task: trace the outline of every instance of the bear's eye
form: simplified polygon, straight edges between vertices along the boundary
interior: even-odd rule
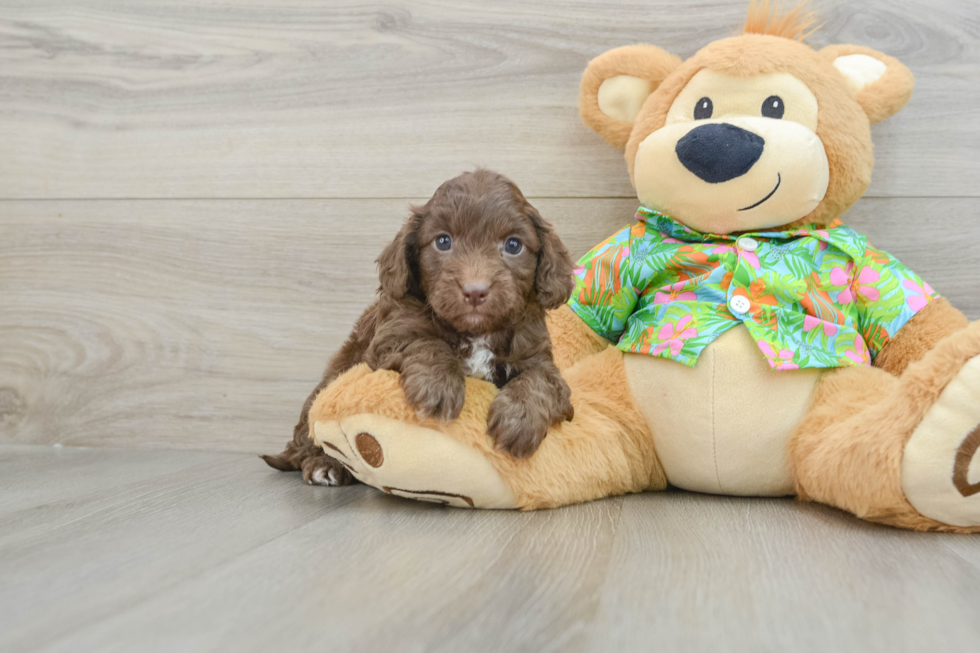
[[[713,104],[710,98],[707,97],[703,97],[698,100],[694,109],[694,119],[697,120],[707,119],[711,118],[713,111]]]
[[[452,246],[452,241],[451,237],[447,234],[439,234],[434,241],[436,249],[440,251],[449,251]]]
[[[761,110],[762,116],[769,118],[779,119],[783,118],[785,107],[783,100],[778,96],[769,96],[763,103]]]
[[[507,254],[512,255],[516,255],[520,253],[523,249],[523,245],[521,241],[516,238],[511,237],[506,240],[504,246],[504,250]]]

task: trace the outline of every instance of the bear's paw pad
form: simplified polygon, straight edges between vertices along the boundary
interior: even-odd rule
[[[980,526],[980,355],[968,361],[953,380],[944,389],[936,402],[916,428],[906,445],[902,464],[903,488],[905,495],[916,510],[927,517],[951,525],[963,527]]]

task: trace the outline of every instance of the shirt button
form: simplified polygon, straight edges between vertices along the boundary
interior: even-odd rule
[[[745,251],[750,252],[755,252],[758,247],[759,243],[754,239],[750,237],[742,237],[737,240],[737,244],[739,248]]]
[[[733,296],[729,302],[729,306],[733,313],[742,314],[748,312],[751,307],[751,302],[747,297],[740,295]]]

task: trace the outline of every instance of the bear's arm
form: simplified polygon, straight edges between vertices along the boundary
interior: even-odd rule
[[[938,298],[925,306],[904,325],[879,352],[874,361],[874,366],[899,376],[909,364],[920,359],[941,340],[952,333],[968,326],[968,319],[944,298]]]

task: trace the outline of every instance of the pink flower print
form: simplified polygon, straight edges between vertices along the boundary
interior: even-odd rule
[[[727,245],[720,245],[711,249],[710,252],[717,255],[729,253],[735,253],[735,248],[731,246]]]
[[[579,266],[575,268],[574,267],[573,274],[576,276],[580,276],[584,274],[585,272],[585,266]]]
[[[654,304],[662,304],[671,303],[677,301],[695,301],[697,297],[696,293],[691,291],[681,292],[687,284],[684,280],[665,287],[668,292],[657,291],[654,296]]]
[[[659,232],[662,237],[661,243],[675,244],[683,241],[668,236],[665,232]]]
[[[669,347],[671,355],[676,358],[680,353],[684,345],[684,341],[698,335],[698,331],[694,327],[686,328],[694,318],[690,315],[686,315],[678,320],[676,324],[667,324],[662,327],[656,336],[662,341],[653,350],[652,355],[657,356]]]
[[[819,229],[813,231],[813,234],[819,237],[824,239],[828,239],[829,237],[829,232],[825,230]],[[823,243],[821,244],[825,244],[827,243]]]
[[[878,300],[880,296],[879,291],[872,286],[864,284],[873,284],[879,281],[880,275],[877,271],[870,267],[863,267],[851,288],[856,288],[855,293],[868,301],[873,302]]]
[[[756,270],[760,270],[761,265],[757,255],[753,252],[742,250],[740,253],[742,259],[750,265]]]
[[[808,332],[819,326],[822,326],[825,337],[831,337],[836,334],[838,327],[834,324],[819,319],[810,315],[806,315],[804,318],[803,327],[805,332]]]
[[[835,267],[831,270],[830,277],[831,283],[835,286],[849,286],[851,281],[851,274],[853,270],[853,263],[847,263],[845,268]]]
[[[928,283],[924,282],[921,286],[917,283],[911,280],[905,280],[903,285],[908,289],[917,294],[908,297],[907,302],[911,309],[916,312],[920,310],[929,302],[934,291]]]
[[[799,365],[792,362],[796,352],[787,349],[783,349],[776,353],[768,342],[764,341],[758,341],[757,344],[766,357],[768,362],[773,369],[780,370],[794,370],[799,369]]]
[[[857,295],[870,302],[878,301],[880,295],[878,290],[869,284],[876,283],[880,278],[880,274],[871,267],[863,267],[857,277],[852,279],[853,263],[848,263],[845,268],[836,267],[831,270],[830,281],[835,286],[847,286],[838,294],[837,302],[843,305],[847,305],[854,301]]]
[[[845,356],[858,365],[863,365],[867,366],[871,365],[871,360],[870,353],[867,348],[865,341],[859,335],[855,337],[854,344],[854,350],[849,350],[845,352]]]

